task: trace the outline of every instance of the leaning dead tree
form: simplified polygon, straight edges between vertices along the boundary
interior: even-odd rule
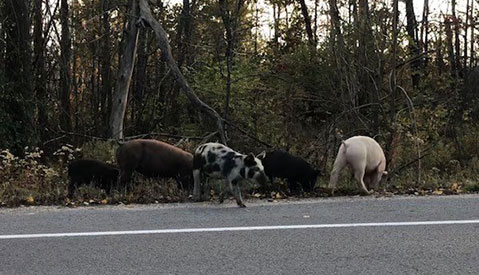
[[[139,32],[136,22],[137,21],[135,15],[139,14],[138,7],[138,1],[132,0],[130,13],[134,16],[131,16],[124,32],[124,39],[122,47],[122,55],[120,63],[120,67],[118,80],[116,84],[116,87],[112,102],[112,108],[110,118],[110,132],[112,139],[123,139],[123,124],[125,115],[129,89],[135,62],[137,47]]]
[[[180,71],[172,55],[170,46],[168,41],[167,34],[160,23],[153,17],[147,0],[139,0],[140,14],[140,21],[153,29],[157,39],[157,41],[164,59],[170,69],[172,74],[179,85],[182,89],[189,100],[195,107],[203,111],[216,121],[217,130],[222,143],[226,144],[226,139],[224,129],[224,120],[215,110],[199,99],[193,90],[188,84],[186,80]]]

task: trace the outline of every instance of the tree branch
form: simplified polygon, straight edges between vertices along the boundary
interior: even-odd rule
[[[153,29],[163,56],[170,69],[175,79],[180,86],[187,97],[194,106],[208,114],[211,118],[215,119],[218,133],[223,144],[226,144],[226,139],[223,124],[224,120],[214,109],[199,99],[193,90],[188,84],[182,73],[180,71],[171,53],[171,49],[168,41],[167,34],[160,23],[153,17],[147,0],[139,0],[140,6],[140,19]]]

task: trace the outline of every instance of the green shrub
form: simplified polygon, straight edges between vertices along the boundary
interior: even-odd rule
[[[7,150],[2,150],[0,153],[1,164],[0,162],[0,180],[1,184],[0,193],[0,200],[2,205],[37,204],[48,204],[57,203],[61,201],[63,197],[65,186],[65,182],[58,170],[47,166],[39,162],[44,152],[36,148],[31,148],[25,147],[25,157],[15,156]]]
[[[115,154],[117,147],[118,149],[118,144],[114,141],[100,141],[96,140],[88,142],[82,146],[83,158],[88,159],[94,159],[106,162],[111,164],[116,162],[115,159]]]

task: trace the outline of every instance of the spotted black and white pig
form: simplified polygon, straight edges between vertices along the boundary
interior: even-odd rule
[[[310,164],[303,159],[292,155],[284,151],[276,150],[269,152],[264,152],[257,156],[261,161],[264,167],[265,173],[270,180],[272,185],[275,177],[286,179],[291,193],[295,194],[299,194],[302,186],[303,191],[310,192],[312,191],[317,181],[317,178],[320,172],[312,168]]]
[[[370,194],[367,188],[375,188],[380,182],[384,174],[387,175],[387,171],[385,171],[386,163],[384,152],[378,143],[372,138],[365,136],[354,136],[342,142],[337,155],[330,178],[329,187],[333,193],[341,171],[345,167],[349,165],[353,169],[354,176],[357,181],[360,188],[364,194]]]
[[[138,139],[126,142],[119,147],[116,152],[116,159],[121,171],[120,176],[120,184],[125,187],[131,180],[132,173],[136,171],[147,177],[154,177],[163,178],[170,177],[176,179],[180,188],[185,188],[191,186],[191,180],[193,161],[193,155],[177,147],[164,142],[150,139]]]
[[[195,151],[193,163],[193,171],[194,183],[193,200],[200,200],[200,179],[202,174],[210,177],[223,178],[227,180],[229,190],[234,196],[239,207],[246,207],[242,199],[240,187],[240,182],[245,179],[255,181],[264,186],[267,180],[261,161],[252,154],[246,155],[236,152],[230,148],[219,143],[208,143],[198,146]]]
[[[116,184],[118,180],[119,173],[119,169],[114,166],[101,161],[96,160],[84,159],[79,159],[71,162],[68,167],[68,175],[70,179],[70,182],[68,186],[68,196],[72,197],[75,189],[79,186],[83,184],[88,184],[93,183],[97,186],[105,190],[109,193],[113,190],[112,189]]]

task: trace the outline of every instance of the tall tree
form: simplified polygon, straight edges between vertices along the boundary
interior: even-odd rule
[[[138,52],[136,70],[134,82],[134,95],[132,115],[132,120],[135,125],[142,130],[142,119],[143,107],[145,106],[144,97],[147,86],[147,66],[149,55],[149,40],[150,40],[149,36],[150,32],[146,31],[142,31],[139,35],[138,45],[137,54]]]
[[[394,165],[395,158],[394,158],[397,147],[397,128],[396,124],[397,106],[398,95],[397,78],[397,71],[396,64],[397,66],[398,44],[398,18],[399,20],[398,1],[400,0],[393,0],[392,37],[392,51],[391,72],[389,81],[390,95],[390,103],[391,107],[390,116],[390,124],[392,125],[388,142],[386,146],[386,152],[388,152],[387,159],[388,170]]]
[[[70,131],[72,130],[71,121],[71,105],[70,101],[71,85],[71,70],[70,66],[71,58],[71,41],[69,19],[69,7],[68,0],[61,0],[60,16],[61,30],[61,34],[60,47],[61,51],[60,62],[60,107],[61,105],[60,114],[60,126],[63,130]]]
[[[413,87],[417,88],[419,86],[420,78],[420,74],[419,70],[421,66],[420,61],[419,54],[420,56],[419,40],[417,34],[418,33],[417,28],[417,23],[414,10],[413,0],[406,0],[406,11],[407,23],[406,27],[409,38],[409,55],[413,60],[411,63],[411,76]]]
[[[445,18],[445,24],[446,40],[446,44],[449,62],[450,71],[452,76],[457,77],[458,75],[458,69],[457,67],[453,43],[453,32],[451,26],[452,25],[454,21],[454,17],[449,16]]]
[[[102,125],[104,125],[104,134],[106,134],[109,129],[108,125],[109,121],[109,115],[111,112],[112,90],[112,83],[111,60],[111,53],[112,51],[110,35],[110,27],[109,4],[109,0],[102,0],[102,33],[101,54],[100,58],[101,68],[101,80],[102,85],[101,92]]]
[[[229,114],[229,110],[231,94],[231,90],[232,78],[231,78],[234,54],[237,45],[240,28],[241,20],[242,15],[241,14],[244,4],[244,0],[236,0],[236,2],[233,1],[234,6],[227,0],[219,0],[219,8],[222,20],[225,30],[226,47],[225,54],[226,64],[227,68],[226,73],[226,87],[225,108],[223,116],[226,120]]]
[[[38,124],[40,136],[42,140],[46,138],[46,127],[48,126],[47,99],[46,77],[45,58],[44,51],[45,47],[44,43],[43,16],[42,0],[34,0],[34,24],[33,35],[34,51],[33,62],[35,82],[35,96],[37,103],[36,107],[38,114]]]
[[[129,18],[123,36],[119,74],[112,103],[112,108],[110,118],[110,136],[115,139],[123,139],[124,133],[123,127],[127,104],[130,83],[135,63],[139,31],[136,23],[139,16],[138,0],[130,0]]]
[[[423,46],[423,50],[424,52],[428,52],[428,48],[429,40],[428,41],[429,35],[429,24],[428,20],[429,14],[429,0],[424,0],[423,7],[422,23],[421,28],[421,37]],[[425,56],[424,62],[424,66],[425,68],[428,62],[428,58],[426,54]]]
[[[4,73],[6,85],[4,89],[3,99],[0,102],[0,112],[4,112],[2,120],[2,126],[0,130],[0,136],[4,137],[1,143],[10,145],[17,151],[21,151],[26,143],[31,143],[35,140],[33,117],[34,108],[32,108],[34,95],[33,90],[32,65],[32,58],[30,28],[31,24],[30,20],[29,11],[28,0],[3,1],[3,13],[5,17],[2,25],[6,36],[5,43],[5,56]]]
[[[196,0],[183,0],[183,4],[182,9],[179,20],[178,27],[177,36],[178,54],[177,58],[178,62],[178,66],[181,68],[185,62],[188,66],[192,64],[194,56],[192,52],[192,44],[191,46],[194,27],[193,29],[194,22],[192,13],[196,6]]]
[[[474,62],[475,57],[475,53],[474,49],[475,41],[474,33],[475,27],[474,6],[474,0],[471,1],[470,16],[471,35],[470,48],[471,50],[470,63],[469,65],[472,70]]]
[[[377,50],[375,44],[375,39],[371,25],[371,18],[369,4],[369,0],[358,0],[358,19],[357,23],[358,29],[358,63],[357,74],[358,78],[359,90],[355,95],[355,107],[367,104],[373,104],[375,109],[371,113],[371,125],[366,126],[371,129],[369,131],[376,133],[379,129],[379,116],[380,112],[379,105],[379,94],[381,90],[382,77],[379,73],[381,64],[379,64]]]
[[[469,10],[470,6],[469,4],[469,0],[467,0],[466,9],[466,19],[464,27],[464,50],[463,63],[463,67],[464,71],[467,71],[467,56],[468,50],[467,52],[468,38],[469,19]]]
[[[462,72],[460,58],[461,54],[460,43],[460,28],[459,19],[456,15],[456,0],[451,0],[452,19],[454,24],[454,47],[455,57],[454,61],[457,75],[462,75]]]
[[[308,35],[308,40],[311,45],[314,45],[315,43],[313,32],[311,24],[311,20],[309,15],[308,8],[305,2],[305,0],[299,0],[302,14],[304,19],[306,29],[307,37]]]

